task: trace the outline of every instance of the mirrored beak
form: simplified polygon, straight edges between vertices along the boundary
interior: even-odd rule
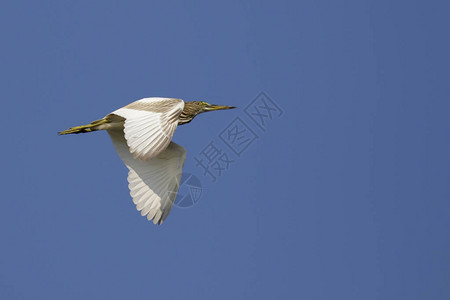
[[[229,109],[233,109],[237,107],[231,106],[224,106],[211,104],[205,107],[206,112],[207,111],[222,110]]]

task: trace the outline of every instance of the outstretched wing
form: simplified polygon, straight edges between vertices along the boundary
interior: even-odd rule
[[[153,220],[154,224],[161,224],[167,217],[171,209],[178,191],[182,173],[182,169],[186,158],[186,150],[181,146],[175,143],[171,142],[163,152],[149,161],[144,161],[134,158],[130,152],[122,130],[108,130],[114,146],[118,154],[129,170],[128,178],[130,193],[138,211],[141,211],[141,216],[147,216],[148,221]]]
[[[183,110],[184,106],[184,101],[180,99],[168,98],[145,98],[131,103],[111,113],[113,115],[117,115],[125,119],[124,124],[124,135],[130,150],[134,157],[143,160],[149,160],[159,155],[169,144],[177,126],[179,117]]]

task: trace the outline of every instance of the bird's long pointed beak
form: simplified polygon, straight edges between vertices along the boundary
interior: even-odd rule
[[[211,104],[207,106],[206,105],[205,110],[208,111],[220,110],[233,109],[237,107],[232,106],[224,106]]]

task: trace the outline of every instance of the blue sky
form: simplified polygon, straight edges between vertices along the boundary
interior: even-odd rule
[[[450,197],[449,89],[448,80],[450,44],[448,37],[448,4],[442,1],[198,1],[187,3],[183,1],[4,1],[0,4],[2,125],[3,133],[0,215],[0,299],[374,299],[449,299]],[[132,101],[153,95],[239,106],[237,110],[206,113],[176,131],[174,140],[187,149],[185,170],[200,180],[203,190],[200,200],[190,208],[174,208],[165,223],[158,228],[138,215],[128,193],[125,169],[105,132],[71,136],[57,136],[55,132],[95,120]],[[197,166],[195,160],[211,142],[233,161],[214,182]],[[237,156],[219,136],[240,119],[257,137]],[[281,109],[260,128],[245,111],[263,91]]]

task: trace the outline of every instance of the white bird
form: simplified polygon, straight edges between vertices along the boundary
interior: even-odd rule
[[[116,110],[99,120],[94,121],[89,124],[71,128],[58,133],[61,135],[82,133],[100,130],[107,131],[118,154],[129,170],[128,178],[130,193],[138,211],[149,220],[156,224],[161,224],[167,217],[171,209],[178,191],[187,151],[181,146],[171,141],[172,137],[177,126],[188,123],[200,113],[209,111],[236,108],[232,106],[213,105],[200,101],[185,102],[181,99],[169,98],[159,98],[155,97],[141,99]]]

